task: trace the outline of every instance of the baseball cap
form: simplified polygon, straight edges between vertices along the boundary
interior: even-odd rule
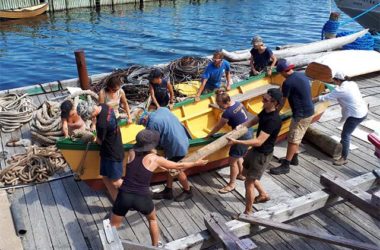
[[[346,81],[346,77],[345,73],[341,72],[343,71],[338,71],[334,74],[333,78],[344,81],[345,79]]]
[[[286,71],[288,71],[294,68],[295,66],[294,64],[290,64],[284,59],[280,59],[277,64],[276,69],[277,72],[280,73]]]
[[[134,151],[139,152],[148,152],[157,147],[159,143],[160,137],[160,133],[154,130],[145,129],[141,131],[136,135],[136,142],[133,147]]]

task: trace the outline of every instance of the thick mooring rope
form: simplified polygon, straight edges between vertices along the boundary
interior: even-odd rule
[[[19,128],[24,124],[28,122],[32,119],[35,107],[32,101],[33,100],[26,95],[28,94],[8,94],[0,97],[0,126],[2,131],[6,133],[14,131]]]
[[[7,162],[7,167],[0,171],[0,185],[12,185],[25,184],[37,182],[38,183],[42,182],[47,181],[50,176],[57,172],[65,169],[67,165],[62,155],[55,146],[43,147],[39,147],[35,145],[28,148],[26,153],[13,155]]]
[[[60,114],[60,107],[58,102],[54,102],[46,101],[41,106],[35,113],[34,117],[31,124],[31,132],[33,141],[46,146],[50,145],[54,145],[59,138],[63,136],[62,129]]]

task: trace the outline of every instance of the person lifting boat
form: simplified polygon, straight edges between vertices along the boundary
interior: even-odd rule
[[[361,94],[358,85],[353,81],[349,81],[345,74],[341,71],[337,71],[332,78],[332,82],[338,86],[330,93],[313,98],[313,102],[335,100],[337,100],[342,109],[342,117],[341,122],[344,122],[341,137],[342,150],[341,157],[333,162],[334,165],[340,166],[348,163],[347,157],[349,153],[350,139],[351,135],[355,129],[360,123],[366,119],[368,112],[368,107]]]
[[[128,123],[132,123],[132,120],[130,110],[126,96],[124,92],[121,87],[122,82],[120,77],[116,76],[109,78],[106,84],[106,87],[100,90],[99,95],[99,103],[104,103],[113,108],[116,118],[126,118],[128,119]],[[120,104],[126,113],[121,113],[119,112]]]
[[[197,92],[195,97],[195,101],[200,101],[200,95],[210,93],[216,89],[221,87],[221,82],[223,74],[225,74],[226,80],[226,90],[230,90],[232,82],[230,71],[231,71],[229,62],[223,59],[224,55],[221,51],[216,51],[213,55],[212,62],[209,63],[201,77],[201,85]]]
[[[149,93],[152,100],[152,107],[153,105],[155,110],[156,109],[162,107],[167,107],[170,109],[172,109],[174,102],[174,92],[172,84],[171,84],[169,79],[164,78],[164,76],[161,70],[157,68],[152,70],[148,77],[149,81]]]
[[[284,59],[279,59],[276,69],[285,79],[282,85],[283,100],[282,104],[283,106],[288,99],[292,112],[292,118],[288,135],[288,143],[286,157],[280,160],[282,164],[278,167],[270,169],[270,173],[276,175],[289,173],[290,169],[290,165],[298,165],[298,151],[300,143],[312,121],[314,113],[314,106],[312,100],[311,88],[309,80],[304,73],[294,71],[294,65],[290,64]]]
[[[230,145],[239,145],[252,146],[252,147],[244,158],[243,167],[243,174],[246,178],[245,183],[246,192],[245,196],[246,200],[246,207],[244,213],[248,214],[252,213],[252,209],[253,203],[265,202],[269,200],[269,194],[265,192],[260,180],[263,174],[267,168],[272,158],[276,139],[281,129],[282,122],[279,113],[279,109],[282,105],[282,94],[280,90],[276,88],[270,88],[263,97],[263,109],[259,114],[242,125],[249,127],[253,126],[258,123],[256,138],[246,140],[227,138]],[[259,194],[256,198],[255,196],[255,187]]]
[[[232,100],[228,94],[225,89],[218,89],[216,92],[216,102],[218,106],[224,110],[220,120],[209,133],[207,137],[211,137],[213,135],[217,132],[227,124],[231,126],[233,130],[239,125],[247,121],[248,119],[248,112],[242,103]],[[243,157],[246,153],[248,149],[248,146],[242,145],[232,145],[229,151],[230,178],[230,181],[226,186],[219,190],[220,193],[226,193],[230,192],[234,190],[236,185],[236,179],[245,180],[245,178],[242,174],[243,166]],[[249,128],[247,133],[238,139],[244,140],[252,139],[253,128]]]
[[[253,47],[250,51],[251,56],[250,57],[250,68],[251,66],[250,76],[254,76],[259,74],[263,72],[264,71],[270,76],[276,64],[277,60],[276,56],[273,54],[272,50],[266,47],[264,43],[262,38],[260,36],[256,36],[252,38],[252,43]]]
[[[159,231],[155,207],[151,195],[149,187],[153,173],[157,168],[174,169],[184,169],[197,166],[202,166],[206,164],[207,160],[198,160],[195,162],[174,162],[157,155],[155,148],[160,144],[160,133],[154,130],[143,129],[136,136],[136,142],[132,149],[129,151],[126,172],[122,185],[121,185],[115,202],[112,211],[111,220],[111,225],[117,228],[119,227],[128,211],[133,209],[145,215],[148,221],[152,245],[157,247],[159,240]]]
[[[117,190],[121,184],[122,180],[121,179],[123,171],[124,148],[122,142],[121,132],[113,109],[106,104],[94,105],[83,102],[78,104],[77,110],[82,119],[87,120],[96,118],[96,141],[100,146],[100,174],[107,189],[113,201],[115,201],[117,194]]]
[[[144,126],[148,129],[158,131],[160,134],[160,138],[159,147],[164,150],[165,157],[171,161],[178,162],[185,157],[188,152],[189,146],[189,140],[190,136],[185,128],[174,114],[171,113],[169,109],[161,107],[152,113],[144,110],[140,110],[136,118],[137,123]],[[189,199],[193,196],[192,189],[189,184],[186,174],[182,171],[180,171],[177,177],[183,188],[183,192],[174,198],[175,201],[183,201]],[[157,193],[153,193],[153,199],[173,199],[173,193],[172,189],[174,179],[175,178],[168,173],[166,186],[164,190]]]

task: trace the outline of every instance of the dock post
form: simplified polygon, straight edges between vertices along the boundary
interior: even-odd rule
[[[81,50],[76,50],[74,53],[75,55],[78,73],[80,84],[81,89],[86,90],[90,88],[89,84],[89,80],[85,58],[84,50],[80,49]]]

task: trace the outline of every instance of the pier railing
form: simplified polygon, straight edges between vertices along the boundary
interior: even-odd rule
[[[48,2],[49,6],[48,11],[51,12],[84,7],[90,7],[94,8],[100,6],[119,4],[134,3],[141,4],[144,2],[150,2],[156,0],[43,0],[45,1],[37,0],[0,0],[0,10],[5,10],[23,8],[37,5],[43,2]]]

